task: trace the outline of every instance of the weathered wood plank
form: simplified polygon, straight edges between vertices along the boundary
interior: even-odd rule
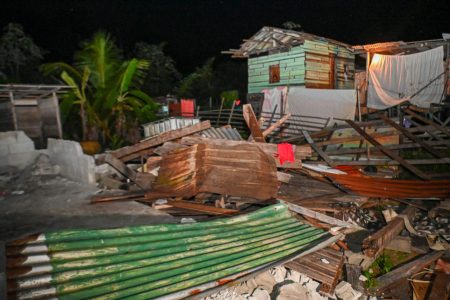
[[[437,151],[424,141],[420,139],[411,133],[407,130],[388,118],[384,115],[381,115],[381,118],[388,124],[400,132],[408,138],[416,143],[420,144],[421,147],[436,157],[441,158],[446,158],[447,161],[448,159],[448,163],[450,163],[450,159],[447,158],[443,155]]]
[[[395,269],[388,273],[376,278],[377,285],[376,290],[378,294],[386,290],[386,289],[400,281],[409,277],[423,269],[424,267],[428,266],[441,257],[445,253],[442,251],[434,251],[429,253],[399,267]]]
[[[383,152],[384,154],[397,161],[405,168],[412,172],[414,174],[422,179],[428,180],[432,179],[428,175],[424,173],[420,170],[412,165],[408,163],[401,157],[395,153],[388,149],[384,147],[384,146],[369,135],[357,125],[354,121],[348,120],[345,121],[352,127],[362,136],[379,150]]]
[[[209,120],[190,126],[171,131],[165,132],[155,137],[141,141],[140,143],[134,145],[121,148],[111,153],[115,156],[115,157],[121,159],[125,157],[129,160],[140,156],[138,152],[149,148],[157,146],[165,142],[180,138],[203,130],[207,129],[211,127]]]
[[[308,132],[305,130],[301,130],[301,131],[304,136],[306,140],[313,149],[326,161],[328,165],[332,167],[336,166],[336,164],[322,149],[315,144],[313,140],[310,136]]]
[[[450,137],[450,131],[446,128],[435,123],[417,114],[409,109],[405,109],[404,111],[411,116],[431,126],[445,134]]]
[[[269,127],[263,131],[263,137],[265,137],[267,136],[287,121],[291,115],[290,113],[289,113],[277,121]]]
[[[332,217],[322,214],[301,206],[297,205],[293,203],[278,199],[278,201],[287,205],[291,211],[313,218],[326,223],[329,224],[343,227],[348,228],[355,228],[360,229],[360,227],[356,225],[348,223]]]
[[[364,254],[370,257],[376,257],[379,255],[389,242],[393,240],[405,227],[405,221],[402,216],[398,216],[393,219],[385,226],[373,234],[364,239],[362,245],[362,249]],[[411,220],[415,212],[415,208],[409,205],[401,214],[405,216],[410,220]]]
[[[246,104],[244,105],[243,106],[243,114],[245,121],[247,125],[250,130],[251,134],[255,141],[261,143],[265,143],[264,135],[263,134],[259,126],[258,127],[258,122],[253,110],[251,104]]]

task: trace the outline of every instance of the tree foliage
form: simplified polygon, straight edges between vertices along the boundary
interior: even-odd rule
[[[247,80],[246,75],[246,64],[242,62],[226,61],[218,62],[215,58],[211,58],[206,61],[204,65],[198,68],[192,73],[185,77],[181,82],[177,94],[180,97],[196,98],[198,105],[207,105],[210,97],[215,101],[214,105],[219,105],[222,93],[225,91],[236,90],[240,93],[232,100],[236,100],[239,94],[244,95],[247,88],[246,84]]]
[[[135,46],[134,53],[137,58],[148,60],[150,63],[150,67],[143,81],[142,89],[151,96],[161,96],[173,93],[175,90],[182,76],[177,69],[175,65],[175,61],[169,56],[164,53],[165,43],[156,44],[148,44],[144,42],[138,42]]]
[[[44,50],[35,44],[30,36],[26,35],[21,25],[14,23],[10,23],[4,27],[2,36],[0,38],[0,75],[3,81],[15,82],[32,81],[36,76],[38,66],[43,58]]]
[[[157,106],[147,94],[139,89],[150,65],[148,61],[135,58],[128,60],[123,59],[122,52],[115,44],[111,37],[104,32],[98,32],[89,40],[81,43],[81,49],[75,53],[73,66],[63,62],[48,63],[41,67],[45,74],[58,74],[64,83],[73,87],[70,93],[65,95],[61,107],[63,120],[72,121],[76,109],[81,121],[82,139],[98,139],[98,132],[104,143],[109,144],[113,142],[117,144],[119,140],[126,138],[128,129],[138,126],[137,122],[146,122],[153,119]]]

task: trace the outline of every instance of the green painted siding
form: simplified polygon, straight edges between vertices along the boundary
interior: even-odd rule
[[[287,52],[280,53],[262,56],[248,59],[248,93],[254,93],[259,92],[263,89],[279,86],[291,85],[307,85],[321,87],[326,87],[330,85],[331,72],[329,54],[335,54],[335,67],[334,76],[336,89],[352,89],[354,86],[354,54],[345,48],[322,41],[310,41],[306,40],[304,44],[292,48]],[[269,83],[269,66],[280,64],[280,82],[276,83]]]
[[[251,93],[259,92],[263,89],[277,86],[292,85],[299,85],[304,84],[305,66],[304,60],[305,56],[302,46],[297,46],[290,49],[290,51],[286,52],[251,58],[248,61],[248,92]],[[269,82],[269,66],[280,64],[280,82],[271,84]]]

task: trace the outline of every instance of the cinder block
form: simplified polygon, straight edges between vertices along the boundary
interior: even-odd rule
[[[93,157],[84,154],[79,143],[75,141],[60,140],[54,139],[48,139],[48,149],[51,162],[60,166],[62,175],[77,182],[96,185],[95,176],[95,162]]]
[[[9,152],[13,154],[16,153],[24,153],[31,152],[35,150],[34,144],[35,143],[31,142],[24,141],[18,140],[22,142],[17,143],[13,143],[8,145],[9,149]]]
[[[5,156],[9,154],[10,152],[9,153],[9,148],[7,144],[0,144],[0,156]]]

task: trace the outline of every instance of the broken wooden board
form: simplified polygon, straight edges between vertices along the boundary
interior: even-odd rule
[[[440,131],[450,137],[450,131],[446,128],[437,124],[436,123],[425,118],[412,111],[409,109],[405,109],[404,112],[405,112],[411,116],[433,127],[438,131]]]
[[[161,156],[177,149],[187,148],[187,146],[175,142],[169,141],[170,142],[165,142],[163,145],[158,147],[154,149],[154,153],[159,155]]]
[[[313,279],[322,283],[319,291],[327,295],[332,295],[333,293],[342,271],[345,258],[343,253],[329,248],[324,248],[304,256],[285,264],[286,267],[303,274]]]
[[[379,150],[392,159],[396,160],[398,162],[405,168],[417,176],[422,179],[428,180],[432,179],[428,175],[424,173],[419,169],[405,161],[404,159],[394,152],[388,149],[369,135],[363,130],[354,122],[350,120],[346,120],[346,122],[358,132],[358,133]]]
[[[449,299],[450,295],[450,274],[441,271],[437,271],[434,277],[434,279],[431,286],[431,290],[430,292],[429,299]]]
[[[373,234],[369,236],[363,240],[362,247],[363,253],[369,257],[377,257],[390,241],[392,241],[405,227],[405,219],[401,216],[397,216],[391,220],[388,224]],[[412,219],[415,213],[415,208],[409,205],[401,214],[405,216],[410,220]]]
[[[265,143],[265,139],[262,131],[261,130],[257,119],[252,108],[251,104],[246,104],[244,105],[243,106],[243,113],[244,119],[250,131],[252,136],[255,141],[261,143]]]
[[[419,257],[393,270],[388,273],[383,275],[376,278],[377,285],[375,289],[378,295],[379,295],[386,290],[392,286],[400,283],[405,279],[406,279],[430,265],[444,254],[444,251],[434,251]]]
[[[115,157],[124,161],[130,160],[139,157],[141,151],[145,151],[149,148],[157,146],[169,141],[170,141],[189,135],[202,131],[211,127],[209,119],[208,120],[190,126],[162,133],[156,136],[142,141],[134,145],[121,148],[112,152]]]
[[[299,214],[307,216],[329,224],[346,228],[361,229],[362,229],[360,226],[352,224],[349,223],[329,216],[312,210],[298,205],[293,203],[278,199],[279,201],[280,202],[288,206],[290,210]]]
[[[281,126],[288,120],[291,115],[290,113],[280,119],[263,131],[263,136],[266,137],[270,134],[275,130]],[[262,117],[261,119],[263,119]]]
[[[450,163],[450,159],[436,150],[428,144],[428,143],[417,137],[413,134],[407,130],[390,119],[383,115],[381,115],[381,118],[388,124],[400,132],[405,136],[416,143],[417,143],[424,149],[430,153],[434,156],[438,158],[443,158],[447,160],[449,164]]]
[[[163,157],[153,191],[189,198],[203,192],[214,193],[225,195],[249,197],[264,200],[276,197],[278,190],[278,185],[275,160],[268,156],[253,143],[249,143],[244,145],[232,146],[197,144],[189,148],[176,150]]]
[[[359,279],[362,274],[362,267],[359,265],[352,264],[348,263],[345,264],[346,277],[346,281],[351,284],[354,289],[361,292],[364,292],[364,287],[363,282]]]
[[[303,130],[301,131],[309,145],[313,148],[328,165],[332,167],[336,166],[336,163],[332,161],[330,157],[326,154],[325,153],[321,148],[317,146],[306,130]]]
[[[282,182],[283,183],[289,183],[289,182],[292,177],[292,175],[287,173],[281,172],[278,171],[277,173],[277,177],[278,181]]]
[[[176,200],[167,200],[167,204],[173,207],[201,212],[210,215],[231,215],[239,213],[239,211],[238,210],[222,208],[217,207],[194,202],[190,201]]]
[[[122,174],[133,182],[137,184],[140,188],[145,189],[150,188],[154,180],[154,176],[148,173],[137,172],[129,167],[120,160],[112,155],[113,154],[108,153],[105,157],[105,161]]]

